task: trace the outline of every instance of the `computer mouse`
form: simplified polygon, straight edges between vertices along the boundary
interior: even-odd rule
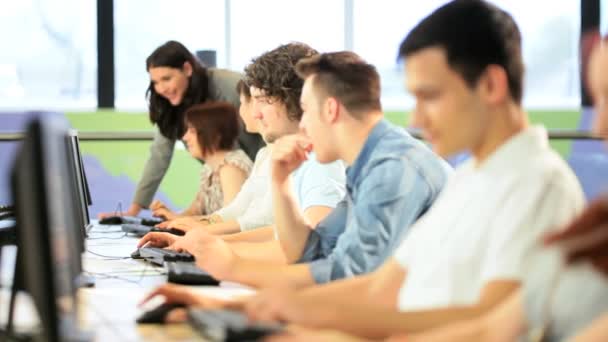
[[[120,216],[109,216],[99,220],[99,224],[110,225],[115,225],[122,224],[123,222],[123,218]]]
[[[179,308],[183,308],[187,305],[180,303],[164,303],[151,310],[145,312],[135,320],[139,324],[165,324],[165,319],[168,313],[173,310]]]
[[[132,255],[130,255],[132,259],[143,259],[140,254],[140,252],[138,248],[136,251],[135,249],[135,251],[130,254]]]

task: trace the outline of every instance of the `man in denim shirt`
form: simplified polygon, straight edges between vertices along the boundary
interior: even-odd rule
[[[410,225],[428,209],[442,188],[448,172],[448,166],[423,146],[421,142],[412,137],[406,132],[382,119],[373,128],[356,160],[347,170],[347,196],[309,235],[305,250],[300,262],[310,262],[310,270],[316,283],[322,283],[373,271],[389,257],[407,232]]]
[[[241,258],[220,239],[209,236],[188,251],[196,256],[197,264],[216,278],[261,287],[287,284],[293,287],[301,287],[371,272],[380,266],[399,244],[411,225],[430,207],[445,183],[450,167],[420,142],[384,119],[380,103],[380,79],[375,67],[367,63],[354,53],[345,51],[318,55],[301,60],[297,65],[298,75],[305,80],[301,98],[303,113],[300,125],[303,133],[281,137],[273,147],[271,161],[274,216],[279,240],[288,262],[310,259],[314,262],[285,265]],[[347,197],[316,228],[304,218],[291,189],[291,174],[306,160],[313,149],[318,162],[326,164],[340,159],[350,166],[347,172]],[[158,294],[170,296],[170,292],[183,291],[169,285],[156,290],[151,296]]]

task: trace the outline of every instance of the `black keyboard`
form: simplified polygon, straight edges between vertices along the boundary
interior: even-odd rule
[[[141,218],[141,219],[140,223],[143,225],[150,226],[154,226],[160,223],[164,222],[164,220],[160,218]]]
[[[143,236],[149,232],[164,232],[176,235],[181,236],[185,235],[185,232],[181,230],[173,228],[168,228],[168,229],[153,227],[145,225],[139,224],[121,224],[121,228],[123,232],[133,234],[140,237]]]
[[[168,272],[168,282],[189,285],[208,285],[215,286],[219,285],[219,281],[205,271],[198,267],[192,262],[174,261],[176,262],[164,262]]]
[[[155,264],[162,266],[165,261],[171,262],[172,261],[176,261],[191,262],[195,261],[194,256],[188,253],[181,253],[171,250],[161,248],[151,247],[144,247],[139,249],[139,253],[140,257]]]
[[[164,221],[159,218],[144,218],[132,216],[111,216],[99,220],[99,224],[115,225],[122,224],[138,224],[148,226],[154,226]]]
[[[212,310],[190,309],[188,312],[189,322],[203,337],[212,341],[226,341],[230,342],[237,341],[256,341],[272,334],[281,332],[284,328],[279,324],[257,323],[250,323],[247,317],[241,312],[230,310]]]

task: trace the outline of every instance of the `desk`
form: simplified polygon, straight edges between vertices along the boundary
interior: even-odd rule
[[[120,230],[120,226],[102,226],[96,225],[90,232],[86,245],[86,252],[83,257],[83,267],[86,273],[90,274],[95,278],[96,284],[93,288],[80,289],[79,295],[81,299],[83,322],[93,331],[96,341],[201,341],[200,336],[187,324],[159,325],[136,325],[135,320],[142,312],[137,305],[143,297],[155,287],[166,282],[165,270],[142,260],[134,260],[127,257],[135,250],[137,238],[127,236]],[[253,293],[251,289],[232,283],[222,283],[220,287],[206,286],[191,286],[192,289],[203,294],[225,299]],[[18,296],[16,322],[19,327],[27,328],[36,325],[35,312],[28,297]],[[15,248],[5,248],[2,260],[2,283],[7,284],[7,279],[12,276],[12,270],[9,275],[6,268],[12,268],[14,263]],[[0,322],[6,322],[5,306],[3,304]],[[3,293],[0,303],[7,303],[8,293]],[[160,304],[161,299],[152,304]]]

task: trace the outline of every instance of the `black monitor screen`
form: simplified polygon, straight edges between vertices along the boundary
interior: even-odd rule
[[[68,152],[68,157],[70,165],[72,166],[70,172],[70,178],[74,180],[74,190],[77,201],[76,205],[80,210],[75,213],[76,219],[80,226],[82,238],[86,237],[87,232],[85,227],[89,226],[90,220],[88,208],[89,203],[88,186],[80,153],[78,137],[76,131],[70,130],[67,138]]]
[[[17,218],[17,232],[18,260],[15,275],[20,278],[21,287],[32,296],[42,324],[42,339],[48,341],[59,341],[75,333],[77,312],[76,287],[77,267],[74,266],[81,254],[77,252],[76,223],[74,217],[74,196],[73,182],[69,177],[69,167],[68,148],[66,143],[67,123],[63,118],[51,116],[34,119],[28,126],[25,137],[15,162],[12,174],[12,186]]]
[[[89,206],[93,204],[92,202],[88,181],[86,175],[84,164],[82,156],[80,149],[80,144],[79,139],[77,134],[74,134],[74,139],[73,139],[76,152],[77,156],[78,156],[77,161],[78,163],[79,161],[79,166],[81,173],[81,177],[83,181],[84,189],[87,203]],[[87,211],[87,218],[88,216],[88,209]]]

